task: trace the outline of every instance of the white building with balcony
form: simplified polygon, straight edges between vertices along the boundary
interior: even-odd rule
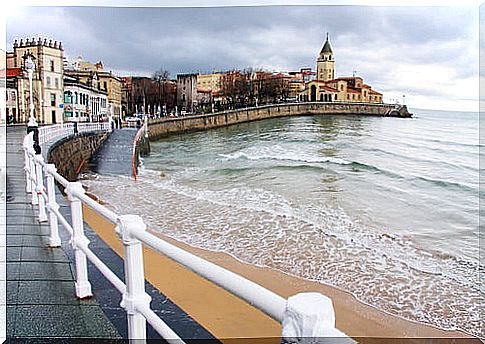
[[[73,122],[97,122],[107,120],[109,114],[108,111],[107,92],[103,91],[99,89],[98,81],[95,74],[93,78],[89,83],[83,83],[75,77],[65,76],[64,81],[64,109],[66,121]]]

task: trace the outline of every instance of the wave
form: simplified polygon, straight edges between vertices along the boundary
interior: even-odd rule
[[[453,188],[460,191],[473,192],[473,193],[478,192],[478,189],[472,185],[446,180],[433,178],[411,174],[409,175],[404,175],[376,166],[357,161],[349,161],[344,159],[333,157],[317,157],[306,155],[300,155],[296,153],[290,153],[288,152],[282,155],[272,154],[251,154],[240,151],[232,154],[219,154],[219,156],[227,160],[245,159],[254,161],[263,160],[270,160],[300,162],[314,164],[322,164],[329,163],[339,165],[352,167],[354,172],[358,172],[360,169],[381,174],[396,179],[405,179],[409,181],[416,181],[425,182],[437,186],[447,188]],[[290,166],[293,167],[301,167],[305,165]],[[307,166],[308,167],[318,167],[316,166]]]
[[[312,163],[323,163],[328,162],[341,165],[349,165],[353,163],[343,159],[331,157],[319,157],[303,156],[295,154],[277,155],[264,154],[258,155],[253,155],[243,152],[237,152],[232,154],[219,154],[219,156],[224,158],[228,160],[233,160],[237,159],[244,158],[248,160],[282,160],[303,162]]]
[[[226,252],[247,263],[271,267],[299,277],[322,282],[347,290],[363,301],[395,314],[435,324],[447,328],[454,325],[459,315],[441,320],[431,311],[412,315],[416,298],[422,304],[441,304],[436,289],[447,288],[458,295],[455,301],[446,299],[459,307],[461,302],[475,296],[480,284],[476,276],[477,265],[475,261],[450,253],[434,252],[426,248],[420,248],[408,238],[356,222],[339,205],[321,201],[314,204],[298,204],[272,191],[249,187],[236,187],[220,190],[213,190],[186,185],[172,175],[161,178],[160,172],[144,168],[136,185],[114,177],[102,177],[87,182],[93,186],[92,191],[114,205],[120,213],[138,210],[151,228],[163,229],[164,233],[192,245],[210,250]],[[387,283],[400,291],[399,298],[394,299],[388,294],[381,295],[375,287]]]

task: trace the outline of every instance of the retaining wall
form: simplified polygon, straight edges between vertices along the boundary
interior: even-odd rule
[[[70,136],[56,142],[50,147],[47,156],[47,161],[56,165],[58,173],[59,173],[70,181],[74,181],[77,179],[78,173],[100,147],[103,142],[105,141],[109,134],[105,132],[90,132],[88,133],[82,133]]]
[[[396,105],[386,104],[340,103],[332,103],[313,102],[309,103],[296,103],[264,106],[255,108],[240,109],[211,114],[165,119],[160,119],[150,120],[149,125],[149,137],[151,141],[175,133],[203,130],[208,129],[226,126],[239,123],[278,117],[309,115],[354,115],[377,116],[411,117],[406,108],[401,112],[393,111]]]

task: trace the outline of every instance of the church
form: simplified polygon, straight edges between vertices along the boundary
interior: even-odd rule
[[[372,103],[382,103],[383,99],[382,94],[374,90],[368,85],[363,82],[363,78],[358,76],[346,77],[341,77],[335,78],[335,57],[329,41],[328,33],[326,39],[317,60],[317,64],[316,79],[306,82],[304,90],[299,93],[299,101],[345,102]]]

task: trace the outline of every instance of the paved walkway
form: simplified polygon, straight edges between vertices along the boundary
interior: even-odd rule
[[[7,217],[6,222],[7,240],[6,256],[7,278],[7,338],[32,337],[121,338],[120,334],[107,318],[95,298],[88,300],[76,300],[73,274],[75,270],[68,257],[62,248],[48,248],[48,224],[39,224],[34,208],[30,203],[30,195],[26,194],[25,189],[24,157],[21,143],[25,132],[25,127],[12,127],[7,129],[7,201],[6,205]]]
[[[127,337],[126,312],[120,307],[121,295],[101,273],[88,261],[88,272],[94,297],[88,300],[76,300],[74,282],[75,269],[73,263],[74,253],[69,243],[69,234],[59,225],[59,232],[62,243],[62,248],[47,248],[49,225],[37,222],[37,210],[31,204],[31,195],[25,192],[24,156],[21,142],[25,134],[25,127],[8,127],[7,132],[7,247],[6,251],[7,271],[6,277],[7,291],[7,336],[10,340],[30,338],[83,338],[80,342],[90,342],[94,339],[109,339],[109,343],[125,343]],[[146,281],[145,290],[152,297],[151,307],[167,324],[183,338],[208,340],[212,343],[218,342],[211,334],[154,287]],[[112,249],[85,223],[85,233],[90,241],[90,247],[118,277],[124,280],[123,259]],[[135,133],[122,131],[115,132],[110,142],[99,152],[103,153],[95,161],[95,165],[105,172],[116,167],[116,160],[110,158],[109,153],[119,156],[127,149],[119,142],[130,141]],[[60,213],[71,223],[70,209],[57,189],[57,200],[60,206]],[[165,343],[149,324],[146,335],[150,339],[158,339],[157,343]],[[47,148],[42,151],[45,158]],[[117,147],[118,152],[112,150]]]

